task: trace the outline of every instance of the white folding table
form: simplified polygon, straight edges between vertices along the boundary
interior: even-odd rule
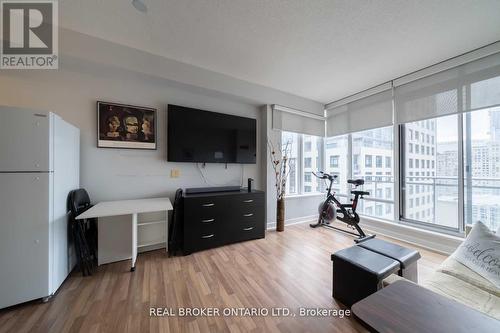
[[[167,220],[168,218],[168,211],[173,209],[172,205],[169,198],[154,198],[150,199],[125,200],[117,201],[100,202],[76,217],[76,219],[85,219],[105,217],[124,215],[132,215],[132,244],[131,271],[135,271],[135,266],[137,257],[138,247],[137,232],[138,234],[138,213],[144,213],[164,211],[167,212]],[[166,248],[168,251],[168,231],[167,233]],[[168,223],[166,223],[167,227],[168,230]]]

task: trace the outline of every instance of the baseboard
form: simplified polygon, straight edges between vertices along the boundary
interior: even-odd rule
[[[309,215],[311,216],[307,216],[289,219],[285,220],[285,226],[291,225],[304,223],[314,221],[318,219],[318,215]],[[276,223],[275,221],[273,222],[268,222],[267,225],[267,230],[272,230],[276,229]]]

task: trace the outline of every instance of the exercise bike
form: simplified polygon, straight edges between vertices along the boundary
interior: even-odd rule
[[[331,190],[333,182],[338,176],[336,175],[331,175],[321,171],[317,173],[312,172],[318,179],[328,180],[329,182],[326,200],[319,205],[319,218],[317,224],[310,224],[310,227],[315,228],[321,226],[333,229],[359,237],[353,241],[357,243],[376,237],[373,235],[367,235],[359,225],[360,218],[356,211],[359,198],[363,199],[363,195],[368,195],[371,193],[357,190],[350,190],[354,197],[349,204],[342,204]],[[345,223],[357,231],[357,233],[332,226],[330,222],[335,220],[335,218]],[[364,179],[347,180],[347,182],[356,188],[361,185],[364,185]]]

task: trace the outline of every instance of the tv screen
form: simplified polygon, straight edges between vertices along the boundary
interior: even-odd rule
[[[256,164],[256,120],[253,119],[196,109],[173,105],[168,105],[168,161],[179,162],[222,163],[235,163]]]

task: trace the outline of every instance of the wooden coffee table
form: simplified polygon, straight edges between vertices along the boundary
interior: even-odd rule
[[[500,321],[479,312],[462,304],[428,290],[413,283],[405,281],[398,281],[358,302],[352,306],[352,312],[367,328],[374,332],[396,332],[400,333],[429,332],[484,332],[500,333]]]

